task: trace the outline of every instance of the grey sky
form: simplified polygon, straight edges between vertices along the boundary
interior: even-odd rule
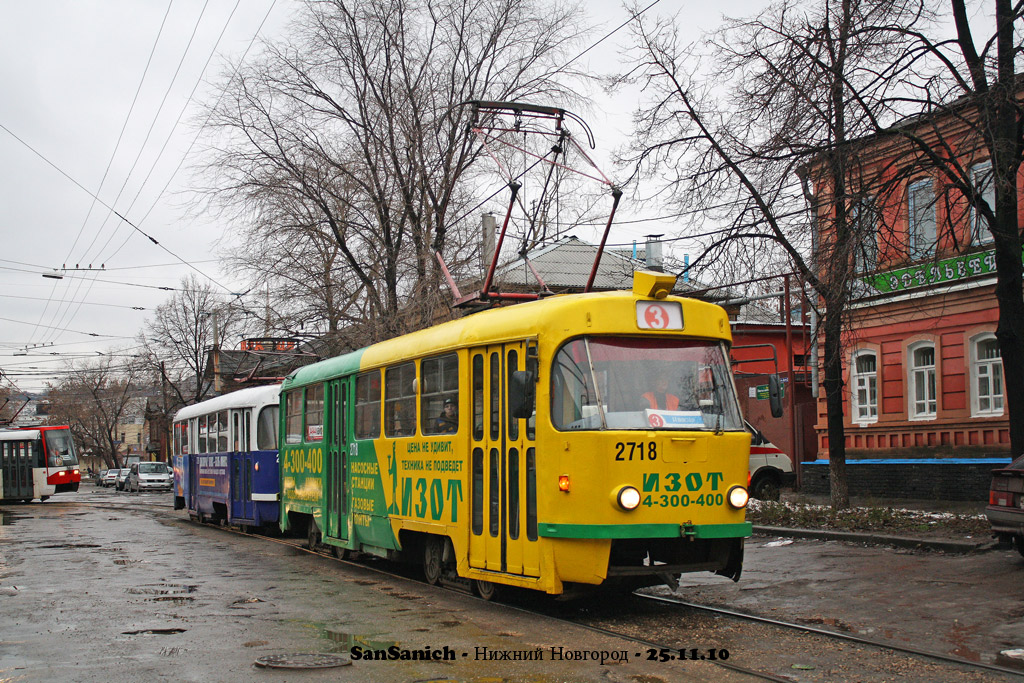
[[[246,287],[219,272],[213,242],[232,227],[208,217],[186,214],[189,185],[188,161],[178,170],[195,135],[196,111],[188,96],[207,97],[225,56],[241,56],[271,9],[262,34],[276,36],[295,7],[294,0],[244,0],[222,0],[193,0],[67,0],[42,3],[1,0],[0,5],[0,127],[0,179],[0,229],[4,247],[0,252],[0,368],[24,390],[37,390],[72,355],[91,356],[133,343],[133,337],[169,292],[189,269],[176,256],[234,292]],[[603,159],[629,129],[629,101],[608,101],[595,91],[594,112],[585,115],[598,137],[598,158]],[[685,8],[690,36],[719,22],[723,8],[707,9],[704,3],[663,0],[650,12],[670,15]],[[617,2],[604,0],[586,5],[595,25],[594,40],[624,21],[627,15]],[[625,29],[582,60],[590,70],[614,69],[618,45],[627,38]],[[159,247],[113,214],[60,172],[67,174],[159,242]],[[68,270],[61,281],[41,276],[60,268],[101,268],[106,271]],[[633,239],[645,230],[624,228],[612,235],[619,241]],[[746,0],[728,4],[737,11],[765,3]],[[152,59],[133,108],[132,104],[152,50]],[[29,150],[15,135],[51,162]]]

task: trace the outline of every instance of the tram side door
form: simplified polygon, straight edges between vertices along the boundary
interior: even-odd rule
[[[348,379],[339,379],[328,382],[327,401],[329,408],[330,424],[328,429],[327,450],[327,460],[330,464],[329,475],[329,491],[326,535],[346,541],[349,535],[348,470],[347,412],[349,403]]]
[[[249,444],[249,433],[251,426],[250,409],[236,409],[230,411],[231,431],[231,496],[232,518],[254,519],[255,511],[252,495],[254,461]]]
[[[2,498],[19,499],[33,496],[33,489],[31,447],[26,441],[5,441],[0,446],[0,456],[3,470],[2,475],[3,485]]]
[[[472,442],[470,462],[471,487],[470,498],[470,567],[517,575],[535,577],[540,575],[540,558],[536,530],[536,488],[532,423],[525,419],[511,417],[508,408],[508,390],[511,373],[525,368],[526,341],[473,349],[470,360],[472,391]]]

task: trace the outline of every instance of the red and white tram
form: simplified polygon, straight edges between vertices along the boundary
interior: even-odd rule
[[[81,478],[77,456],[69,426],[43,426],[27,429],[0,430],[0,498],[4,501],[29,501],[33,499],[44,501],[54,494],[78,490]]]

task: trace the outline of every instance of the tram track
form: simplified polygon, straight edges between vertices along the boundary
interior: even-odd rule
[[[993,673],[1008,681],[1024,679],[1023,672],[991,664],[805,624],[795,623],[684,600],[673,596],[638,593],[610,596],[607,600],[586,602],[558,601],[526,591],[510,591],[502,606],[534,616],[574,626],[643,646],[645,657],[686,659],[688,654],[705,654],[705,661],[722,669],[763,680],[793,683],[796,674],[801,681],[826,681],[853,677],[871,680],[869,668],[857,664],[852,672],[837,671],[822,663],[836,656],[860,662],[885,662],[877,671],[881,679],[897,670],[906,671],[922,680],[989,681]],[[265,535],[207,522],[201,526],[288,546],[297,552],[314,555],[397,581],[411,581],[427,587],[416,569],[381,561],[367,562],[336,557],[326,545],[310,551],[304,539]],[[143,500],[125,501],[48,501],[47,506],[72,507],[76,505],[144,510],[182,522],[186,518],[174,512],[171,504]],[[707,651],[728,652],[729,661],[706,660]],[[486,601],[456,586],[449,586],[480,601]],[[786,657],[794,662],[784,667]]]
[[[580,611],[578,601],[559,601],[527,591],[513,590],[501,606],[536,617],[555,621],[630,642],[646,648],[644,655],[657,661],[666,656],[675,661],[696,653],[696,658],[720,668],[759,679],[781,683],[794,683],[794,675],[729,661],[709,660],[705,652],[726,650],[737,658],[761,659],[753,652],[743,655],[744,646],[737,647],[730,642],[703,643],[697,648],[692,639],[654,638],[641,635],[636,631],[650,630],[641,622],[630,628],[602,625],[605,615],[593,616]],[[622,602],[646,603],[691,610],[795,633],[801,639],[821,639],[870,649],[896,668],[904,668],[891,661],[893,654],[915,661],[923,660],[958,667],[953,670],[945,667],[938,676],[927,674],[921,680],[970,681],[991,681],[989,674],[1001,674],[1007,681],[1024,679],[1024,673],[996,665],[843,633],[813,626],[784,621],[669,597],[637,592],[615,598],[609,610],[617,612]],[[407,581],[430,587],[418,574],[417,570],[406,565],[374,566],[354,558],[339,558],[323,545],[312,551],[302,539],[254,534],[212,523],[203,525],[243,536],[249,536],[291,547],[295,550],[370,572],[392,580]],[[834,672],[821,671],[822,677],[815,677],[816,664],[799,669],[800,680],[835,680]],[[691,630],[692,619],[677,611],[680,622],[676,632],[685,633]],[[482,603],[487,601],[456,585],[447,588],[465,594]],[[664,611],[646,616],[653,621],[664,620]],[[660,630],[671,630],[672,626],[663,626]]]

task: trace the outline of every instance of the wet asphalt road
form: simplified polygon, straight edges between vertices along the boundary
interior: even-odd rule
[[[635,644],[536,617],[448,590],[391,578],[266,540],[190,523],[183,513],[170,510],[170,493],[127,494],[85,485],[79,493],[62,495],[42,504],[0,505],[0,681],[326,681],[425,681],[444,679],[485,683],[579,681],[733,681],[746,679],[701,662],[650,663],[632,655],[641,649]],[[349,653],[351,647],[451,648],[455,662],[358,661],[339,669],[290,671],[259,668],[253,662],[260,657],[301,653]],[[629,651],[631,662],[623,664],[550,660],[552,646],[568,650]],[[544,650],[544,661],[477,660],[478,647],[497,654]],[[167,505],[156,512],[139,506],[158,502]]]
[[[0,681],[241,681],[256,680],[419,681],[445,679],[472,681],[605,681],[746,680],[702,663],[651,663],[634,656],[627,665],[551,661],[549,648],[639,651],[638,646],[540,619],[453,592],[395,580],[264,540],[191,524],[182,512],[170,510],[170,494],[129,494],[83,485],[82,490],[39,505],[0,505]],[[814,624],[991,662],[999,650],[1024,647],[1024,558],[1009,550],[959,556],[810,541],[774,544],[772,539],[755,537],[748,542],[746,568],[739,584],[707,575],[688,576],[677,595],[694,602],[711,603],[795,622]],[[256,658],[291,653],[348,653],[353,645],[380,648],[395,644],[406,648],[449,647],[459,655],[455,662],[356,662],[347,667],[320,671],[280,671],[254,667]],[[543,662],[480,661],[474,655],[481,646],[498,653],[544,649]],[[805,677],[793,670],[785,678],[799,682]],[[155,513],[147,504],[164,504]]]

